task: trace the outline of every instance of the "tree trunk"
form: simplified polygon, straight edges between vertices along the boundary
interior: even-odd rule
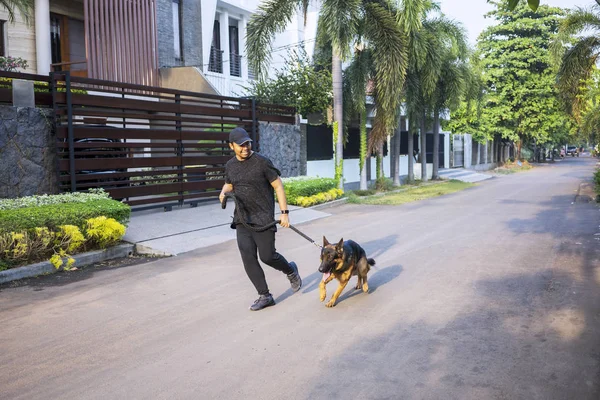
[[[370,160],[367,156],[367,134],[366,130],[367,114],[366,107],[361,114],[360,119],[360,183],[360,190],[368,190],[367,175],[367,165],[366,163]]]
[[[379,145],[379,164],[380,176],[377,178],[380,179],[382,182],[385,178],[384,165],[383,161],[384,157],[384,144],[382,141]]]
[[[421,116],[421,128],[420,147],[421,175],[421,179],[423,183],[428,181],[427,171],[426,154],[426,115],[424,111]]]
[[[517,151],[515,155],[515,160],[513,161],[521,160],[521,153],[522,143],[522,139],[519,139],[517,146]]]
[[[393,182],[395,186],[400,186],[401,183],[399,178],[400,170],[400,155],[401,133],[401,129],[399,128],[395,134],[395,138],[394,155],[395,155],[394,162],[394,173]]]
[[[413,134],[414,130],[414,118],[411,118],[409,121],[408,137],[407,146],[408,160],[407,183],[414,183],[414,138]]]
[[[339,178],[338,184],[338,188],[343,190],[344,185],[343,172],[343,99],[342,90],[343,86],[342,69],[342,62],[337,49],[334,49],[332,53],[332,70],[333,92],[334,118],[334,125],[337,121],[337,135],[335,161],[335,168],[336,178]]]
[[[433,133],[433,163],[432,176],[432,180],[436,180],[439,179],[439,119],[439,110],[434,110]]]
[[[384,179],[383,166],[383,142],[382,142],[377,146],[376,165],[376,181],[378,185],[381,184],[383,177]]]

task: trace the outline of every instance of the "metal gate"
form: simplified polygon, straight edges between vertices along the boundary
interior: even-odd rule
[[[252,136],[257,148],[259,144],[258,120],[292,124],[296,122],[294,108],[260,104],[248,99],[243,99],[69,76],[68,73],[53,73],[50,82],[56,118],[60,189],[64,191],[80,191],[100,187],[108,191],[113,198],[119,199],[136,208],[161,207],[170,208],[174,205],[195,204],[202,198],[217,196],[224,182],[224,165],[231,157],[228,141],[228,131],[237,126],[244,127]]]
[[[452,148],[453,159],[453,163],[452,167],[464,167],[464,135],[453,135]]]

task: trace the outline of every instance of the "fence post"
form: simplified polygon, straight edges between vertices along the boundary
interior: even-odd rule
[[[177,157],[179,158],[178,173],[178,179],[181,189],[178,193],[179,196],[178,203],[180,207],[183,206],[184,201],[183,198],[184,193],[183,192],[183,158],[182,160],[183,154],[182,129],[181,118],[181,113],[177,111],[176,116],[177,117],[176,124],[176,129],[178,133],[177,148]],[[178,106],[178,111],[180,111],[179,107],[181,103],[181,96],[178,92],[175,96],[175,102]]]
[[[66,96],[67,116],[68,137],[69,153],[69,169],[71,188],[71,192],[76,192],[75,162],[74,147],[73,117],[72,112],[72,103],[71,82],[70,71],[64,71],[65,79],[65,90]]]
[[[54,112],[52,120],[54,133],[56,134],[57,130],[58,122],[58,107],[57,103],[56,96],[55,72],[49,72],[49,89],[51,93],[52,99],[52,108]],[[58,143],[55,143],[56,163],[56,167],[57,187],[59,192],[61,191],[60,164],[59,158],[60,159]],[[55,138],[55,142],[57,142],[59,138]]]
[[[252,97],[251,102],[252,124],[252,129],[251,136],[253,143],[254,150],[258,152],[260,150],[259,145],[259,144],[256,139],[257,139],[257,135],[256,135],[258,127],[258,124],[256,112],[256,101],[254,97]]]

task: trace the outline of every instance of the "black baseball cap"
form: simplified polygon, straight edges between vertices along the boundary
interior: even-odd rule
[[[231,143],[235,143],[239,145],[243,145],[245,143],[249,141],[252,142],[252,140],[245,129],[238,127],[239,128],[235,128],[230,132],[229,137],[229,142]]]

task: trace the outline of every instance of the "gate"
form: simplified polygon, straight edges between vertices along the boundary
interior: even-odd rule
[[[464,136],[456,134],[457,135],[453,135],[452,148],[453,159],[453,163],[452,167],[464,167]]]
[[[232,156],[228,143],[228,132],[235,127],[244,127],[254,140],[256,151],[260,142],[258,127],[259,120],[295,124],[295,109],[288,107],[259,104],[249,99],[242,99],[76,77],[59,71],[51,76],[50,83],[56,120],[60,189],[64,191],[79,191],[100,187],[109,192],[112,198],[119,199],[137,209],[156,207],[170,208],[174,205],[190,204],[194,207],[200,199],[218,195],[224,183],[224,165]]]

